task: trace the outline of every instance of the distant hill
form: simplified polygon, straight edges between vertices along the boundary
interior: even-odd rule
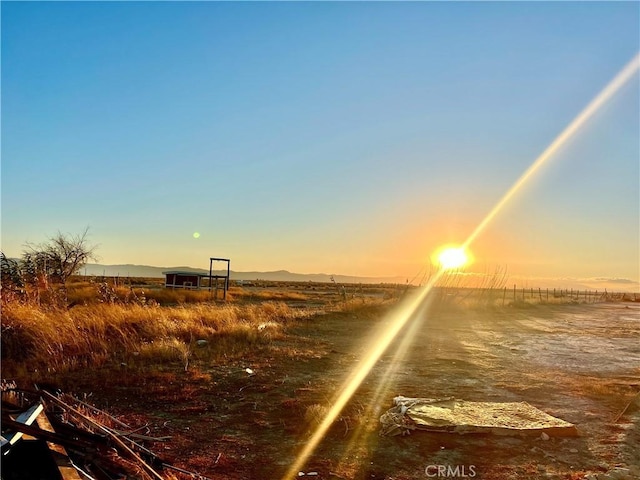
[[[208,274],[208,270],[184,266],[160,267],[128,264],[117,265],[87,264],[78,274],[91,276],[163,278],[162,272],[174,270],[197,273]],[[317,274],[306,274],[294,273],[284,270],[261,272],[254,271],[248,272],[238,272],[231,270],[230,274],[231,280],[259,280],[309,282],[330,282],[332,275],[321,273]],[[403,283],[407,280],[403,277],[364,277],[340,275],[333,275],[336,282],[341,283]],[[223,272],[216,269],[215,273],[219,274]]]

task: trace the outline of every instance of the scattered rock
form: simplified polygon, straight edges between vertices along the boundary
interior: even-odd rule
[[[578,453],[578,449],[572,448],[568,451],[571,453]]]
[[[203,347],[207,345],[208,345],[208,341],[203,339],[200,339],[196,341],[196,345],[199,347]]]
[[[544,441],[548,441],[550,439],[549,435],[544,432],[542,432],[540,436],[540,439]]]

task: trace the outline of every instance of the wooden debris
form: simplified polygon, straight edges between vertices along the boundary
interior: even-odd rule
[[[161,476],[136,453],[131,449],[116,435],[111,432],[111,430],[91,419],[76,409],[67,404],[48,392],[42,391],[43,396],[47,399],[55,403],[64,408],[67,412],[71,413],[80,418],[94,428],[107,434],[116,445],[121,453],[138,464],[143,470],[149,478],[157,480],[163,480]]]
[[[156,437],[148,435],[150,431],[148,425],[138,428],[134,428],[107,413],[69,395],[56,395],[44,390],[27,391],[14,389],[12,398],[3,391],[2,414],[2,451],[14,468],[25,467],[26,472],[33,463],[47,464],[54,471],[57,467],[61,480],[113,480],[132,477],[153,480],[163,480],[160,470],[168,470],[200,480],[210,480],[202,475],[168,464],[140,442],[161,442],[169,440],[170,436]],[[39,447],[31,453],[24,454],[22,445],[28,445],[24,441],[39,443]],[[49,472],[46,478],[55,473]]]
[[[62,442],[57,442],[49,441],[47,443],[50,451],[57,453],[59,455],[55,455],[56,463],[62,480],[82,480],[78,472],[73,465]],[[42,432],[47,432],[54,435],[59,436],[54,430],[47,418],[44,412],[37,417],[36,421]]]
[[[138,434],[134,432],[126,432],[118,430],[111,430],[119,436],[122,436],[130,438],[134,438],[145,441],[158,442],[164,442],[172,438],[171,436],[153,437],[151,436]]]
[[[16,423],[28,426],[32,425],[36,418],[43,410],[43,405],[39,402],[31,407],[26,411],[18,416],[15,421]],[[2,435],[2,447],[15,444],[19,440],[22,438],[23,432],[16,430],[13,433],[7,436]],[[4,424],[4,418],[3,421]]]

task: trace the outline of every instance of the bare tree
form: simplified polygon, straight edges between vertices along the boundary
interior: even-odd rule
[[[88,227],[79,235],[64,234],[59,232],[45,243],[37,244],[26,244],[26,248],[23,253],[23,273],[27,280],[33,283],[43,280],[47,282],[58,283],[65,285],[69,277],[79,271],[88,261],[96,258],[95,254],[96,246],[88,243]]]

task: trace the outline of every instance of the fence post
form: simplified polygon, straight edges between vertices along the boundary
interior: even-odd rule
[[[513,300],[515,304],[516,301],[516,284],[514,284],[513,291]]]

